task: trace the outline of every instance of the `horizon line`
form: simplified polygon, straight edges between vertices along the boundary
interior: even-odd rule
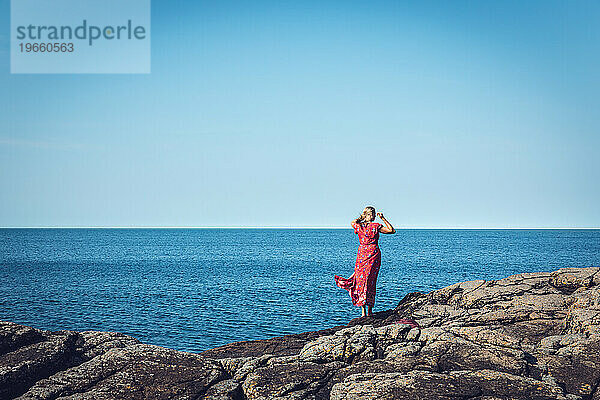
[[[349,226],[1,226],[0,229],[319,229],[323,230],[328,229],[353,229]],[[421,227],[417,226],[415,227],[395,227],[396,230],[494,230],[600,230],[600,227],[426,227],[428,226]]]

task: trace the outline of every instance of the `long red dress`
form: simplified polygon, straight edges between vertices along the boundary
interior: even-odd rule
[[[376,292],[376,282],[381,263],[381,254],[378,246],[379,230],[384,225],[372,222],[364,224],[351,223],[355,232],[358,236],[360,244],[358,250],[354,273],[348,279],[335,275],[335,279],[336,285],[349,291],[354,306],[374,305]]]

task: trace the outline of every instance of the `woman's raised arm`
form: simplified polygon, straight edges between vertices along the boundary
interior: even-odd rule
[[[396,232],[394,228],[387,220],[384,216],[383,213],[377,213],[377,214],[382,221],[384,222],[385,226],[381,227],[379,232],[381,233],[388,234],[393,234]]]

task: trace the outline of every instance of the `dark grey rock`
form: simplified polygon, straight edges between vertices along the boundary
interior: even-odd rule
[[[377,313],[374,317],[353,319],[345,326],[263,340],[233,343],[198,354],[185,353],[145,344],[123,334],[103,332],[47,332],[7,322],[0,322],[0,398],[49,399],[331,399],[339,400],[372,399],[600,400],[600,267],[565,268],[552,272],[518,274],[499,280],[462,282],[428,293],[410,292],[394,309]]]

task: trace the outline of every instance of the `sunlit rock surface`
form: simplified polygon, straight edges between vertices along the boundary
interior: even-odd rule
[[[374,318],[354,319],[346,326],[264,340],[233,343],[198,354],[185,353],[145,344],[125,335],[105,332],[47,332],[8,322],[0,322],[0,399],[307,399],[475,399],[479,400],[528,399],[600,400],[600,267],[561,269],[553,272],[519,274],[498,280],[461,282],[426,294],[410,292],[395,309],[376,314]],[[417,321],[418,326],[396,322],[405,319]]]

